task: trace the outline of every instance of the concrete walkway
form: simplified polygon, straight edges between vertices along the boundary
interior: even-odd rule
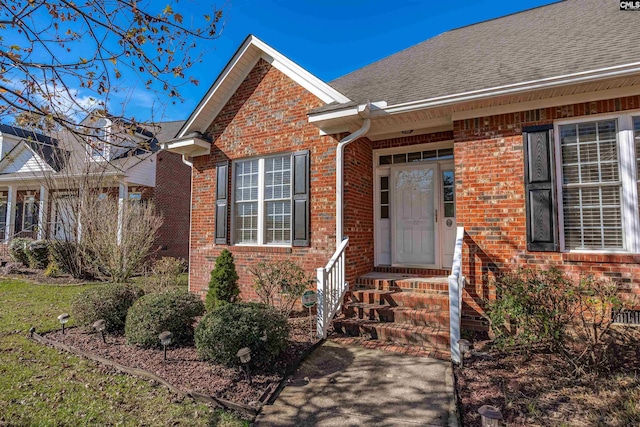
[[[254,424],[259,426],[456,426],[455,403],[450,362],[352,346],[346,346],[331,341],[327,341],[310,355],[294,375],[273,404],[264,406]]]

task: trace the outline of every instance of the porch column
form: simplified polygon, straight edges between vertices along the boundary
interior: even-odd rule
[[[15,223],[15,211],[17,196],[17,187],[14,185],[9,185],[7,195],[7,213],[5,235],[5,242],[9,243],[14,233]]]
[[[40,190],[39,206],[38,227],[38,231],[37,236],[38,240],[42,240],[46,239],[46,235],[48,212],[48,199],[49,195],[48,190],[45,186],[41,185]]]
[[[118,211],[118,230],[117,241],[119,245],[122,240],[124,213],[125,205],[128,198],[128,185],[125,183],[121,183],[119,186]]]

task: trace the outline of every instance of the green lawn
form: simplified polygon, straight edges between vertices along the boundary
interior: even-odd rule
[[[36,285],[14,280],[0,279],[0,425],[148,425],[239,426],[248,424],[229,414],[172,394],[164,388],[130,376],[104,372],[96,363],[43,346],[26,338],[29,328],[34,325],[40,333],[60,327],[56,317],[63,312],[69,312],[73,296],[91,286],[105,286],[101,285],[67,286]]]

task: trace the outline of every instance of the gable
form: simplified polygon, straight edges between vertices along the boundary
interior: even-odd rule
[[[319,99],[323,104],[336,103],[341,104],[349,102],[348,98],[272,48],[252,35],[250,35],[236,53],[188,119],[178,134],[178,139],[194,132],[203,133],[216,118],[222,109],[236,92],[259,61],[265,61]]]
[[[286,148],[299,143],[310,132],[317,133],[317,130],[308,124],[306,113],[323,103],[320,100],[276,68],[264,60],[259,60],[237,90],[220,111],[205,133],[217,147],[227,151],[233,151],[234,155],[253,155],[265,146]],[[245,144],[246,140],[252,140],[253,144]]]
[[[0,174],[23,173],[40,173],[44,171],[54,171],[41,157],[37,155],[23,142],[21,142],[12,150],[4,156],[0,162]]]

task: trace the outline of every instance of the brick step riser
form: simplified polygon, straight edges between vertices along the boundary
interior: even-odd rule
[[[348,318],[355,318],[400,324],[416,326],[434,326],[449,327],[449,316],[441,313],[436,313],[429,311],[420,311],[411,313],[404,311],[395,311],[391,310],[387,307],[382,306],[378,308],[345,307],[343,314]]]
[[[434,293],[448,295],[448,284],[442,283],[431,283],[408,281],[377,280],[365,279],[367,280],[357,279],[355,285],[354,290],[367,289],[384,290],[404,292],[427,293]]]
[[[382,295],[370,293],[364,291],[356,292],[348,294],[345,300],[349,302],[373,304],[392,307],[396,306],[417,309],[429,309],[435,312],[449,312],[449,304],[448,297],[433,295],[424,296],[422,295],[409,295],[401,293]]]
[[[397,343],[430,347],[441,350],[449,350],[449,340],[448,331],[443,330],[441,334],[434,334],[429,331],[419,332],[404,330],[400,329],[394,330],[386,328],[382,325],[365,325],[345,324],[336,320],[333,327],[339,332],[354,336],[369,336],[373,339],[385,342],[393,342]]]

